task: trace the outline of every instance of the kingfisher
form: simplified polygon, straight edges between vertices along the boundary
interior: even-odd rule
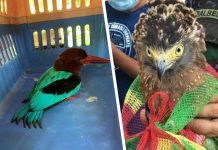
[[[38,81],[23,101],[25,104],[19,111],[15,113],[11,121],[13,123],[19,124],[20,121],[23,120],[24,129],[25,127],[31,128],[32,124],[36,129],[38,125],[38,127],[42,128],[42,122],[43,110],[44,110],[70,97],[76,97],[81,85],[80,71],[82,67],[86,64],[95,63],[109,63],[110,60],[94,56],[88,55],[83,49],[79,48],[69,48],[59,55],[55,62],[53,66],[46,70],[41,76]]]

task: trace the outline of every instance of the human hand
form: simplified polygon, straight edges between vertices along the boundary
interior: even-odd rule
[[[148,124],[148,120],[146,116],[146,109],[142,109],[140,112],[140,120],[146,127]]]
[[[203,135],[207,137],[218,137],[218,95],[214,97],[210,103],[208,103],[198,115],[197,118],[192,120],[186,127],[197,133]],[[145,109],[142,109],[140,113],[140,118],[141,122],[145,124],[146,126],[148,123],[148,121],[145,114]]]
[[[207,137],[218,137],[218,95],[214,97],[210,103],[208,103],[198,115],[197,117],[190,122],[187,126],[187,128],[188,128],[199,134],[201,134]]]

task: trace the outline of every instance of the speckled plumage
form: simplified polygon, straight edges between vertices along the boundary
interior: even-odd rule
[[[140,15],[138,23],[135,25],[135,29],[133,35],[133,39],[137,53],[137,57],[139,61],[140,69],[141,84],[145,100],[147,100],[154,92],[159,91],[165,91],[169,96],[172,101],[176,101],[185,91],[194,89],[197,86],[203,82],[205,73],[204,69],[206,65],[206,60],[202,52],[206,50],[204,38],[205,38],[204,30],[201,24],[196,21],[196,14],[192,8],[186,7],[183,3],[170,0],[167,1],[163,0],[156,0],[155,2],[151,1],[150,5],[151,7],[147,13],[143,13]],[[184,46],[184,53],[169,70],[167,70],[161,80],[158,77],[157,73],[157,69],[152,60],[148,56],[145,49],[152,49],[157,55],[161,55],[162,53],[166,53],[176,45],[179,43],[182,43]]]

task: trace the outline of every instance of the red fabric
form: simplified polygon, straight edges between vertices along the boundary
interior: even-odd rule
[[[205,141],[206,137],[205,139],[205,136],[196,134],[196,133],[189,129],[184,129],[180,131],[179,134],[183,136],[196,143],[200,145],[203,145]]]
[[[137,134],[132,135],[130,134],[130,129],[127,128],[129,127],[133,127],[131,130],[137,130],[135,126],[136,125],[130,122],[136,118],[136,114],[132,112],[128,105],[124,106],[122,112],[124,130],[125,138],[128,139],[138,136],[140,136],[140,140],[137,145],[137,150],[145,150],[143,149],[147,148],[150,150],[156,150],[158,145],[158,138],[168,139],[175,143],[179,148],[184,149],[186,148],[175,138],[166,133],[155,126],[155,122],[160,122],[164,120],[169,116],[173,109],[175,105],[175,103],[174,102],[169,100],[168,95],[164,92],[157,92],[152,95],[148,101],[148,108],[150,109],[150,113],[149,124],[145,129],[145,130],[137,132]],[[205,137],[201,135],[199,135],[188,129],[184,129],[179,132],[179,134],[184,136],[198,144],[203,145],[205,141]],[[216,78],[218,78],[218,74],[215,69],[208,64],[207,65],[204,71],[206,71],[210,74]],[[159,108],[156,111],[155,105],[157,96],[161,99],[162,103],[161,103]]]
[[[132,138],[132,136],[128,135],[127,126],[130,121],[131,121],[134,116],[135,115],[132,111],[128,106],[129,105],[124,105],[122,111],[122,120],[124,132],[124,136],[126,140],[127,139]]]
[[[207,66],[205,70],[215,77],[216,78],[218,78],[218,73],[211,65],[207,64]]]
[[[158,145],[158,138],[170,139],[173,142],[178,145],[181,149],[185,149],[185,148],[177,139],[172,136],[161,130],[155,126],[155,122],[161,122],[164,117],[169,115],[168,114],[172,111],[167,110],[169,109],[169,103],[170,101],[167,94],[164,93],[166,92],[155,92],[150,98],[148,102],[148,108],[150,109],[150,113],[149,126],[146,127],[145,131],[139,133],[139,134],[141,137],[139,142],[137,146],[137,150],[143,150],[147,148],[150,150],[156,150]],[[155,106],[156,100],[159,96],[160,97],[162,101],[162,103],[157,111],[154,110],[156,110]]]

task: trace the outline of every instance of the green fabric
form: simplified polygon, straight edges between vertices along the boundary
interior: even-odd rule
[[[145,103],[141,89],[140,82],[140,76],[138,75],[135,79],[131,85],[129,89],[132,89],[130,90],[135,92],[134,93],[138,100],[142,102],[143,103]]]
[[[136,150],[138,142],[139,142],[140,138],[137,136],[135,137],[134,137],[128,140],[126,140],[126,149],[129,150]]]
[[[215,78],[208,74],[205,77],[205,81],[198,87],[197,88],[187,92],[183,94],[181,98],[179,100],[169,118],[165,124],[161,126],[158,122],[157,125],[158,127],[166,131],[168,131],[175,134],[177,133],[187,125],[202,109],[214,96],[218,94],[218,79]]]
[[[137,100],[141,101],[143,105],[145,103],[141,89],[140,82],[140,76],[138,75],[132,83],[128,91],[128,94],[126,95],[129,95],[129,92],[133,93]],[[136,150],[137,146],[138,143],[140,138],[137,136],[135,137],[134,137],[130,139],[126,140],[126,149],[129,150]]]
[[[216,138],[209,138],[207,139],[206,140],[204,146],[207,150],[218,150],[218,144],[216,140],[218,139]]]
[[[170,133],[176,134],[188,124],[214,96],[218,94],[218,79],[217,79],[212,76],[208,74],[206,74],[204,82],[198,87],[190,91],[188,91],[182,95],[182,96],[179,100],[169,118],[165,124],[163,125],[159,123],[156,123],[156,126],[161,129],[167,131],[172,132]],[[135,95],[140,101],[144,101],[142,93],[140,89],[139,90],[140,84],[140,79],[138,76],[131,85],[129,90],[133,91],[137,94]],[[134,138],[127,140],[126,143],[127,150],[132,150],[136,148],[139,140],[139,137],[134,137]],[[194,148],[186,142],[182,140],[183,145],[188,149],[191,150]],[[176,145],[172,145],[175,149],[179,149],[180,148]],[[211,147],[216,147],[217,142],[213,142],[215,143],[215,145],[211,145]]]
[[[194,146],[185,140],[181,139],[182,146],[183,145],[186,149],[187,150],[196,150],[196,148],[194,147],[192,147]],[[180,150],[182,149],[178,147],[177,149]],[[172,150],[174,150],[173,148]]]

